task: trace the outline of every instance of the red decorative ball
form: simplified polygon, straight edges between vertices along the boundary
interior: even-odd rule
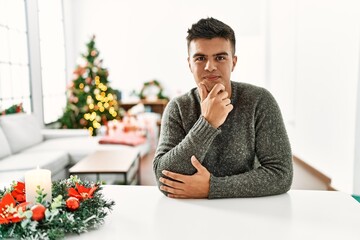
[[[69,197],[66,201],[66,205],[69,210],[74,211],[78,209],[80,205],[80,203],[78,199],[74,197]]]
[[[46,208],[41,204],[37,204],[31,207],[32,215],[32,220],[38,221],[42,220],[45,216],[45,212]]]

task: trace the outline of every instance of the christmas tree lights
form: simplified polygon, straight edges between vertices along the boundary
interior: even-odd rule
[[[90,135],[95,136],[102,125],[106,125],[109,120],[120,119],[122,115],[122,110],[119,106],[116,93],[109,85],[107,69],[102,67],[102,60],[98,60],[99,52],[95,46],[95,36],[93,36],[87,46],[87,52],[82,55],[85,63],[81,65],[78,65],[73,74],[73,80],[67,89],[68,99],[66,107],[63,115],[59,120],[62,129],[63,128],[75,129],[84,128],[88,129]]]

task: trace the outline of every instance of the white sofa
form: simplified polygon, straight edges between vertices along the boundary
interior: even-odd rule
[[[42,129],[33,115],[22,113],[6,115],[0,117],[0,187],[7,186],[14,180],[24,180],[24,173],[29,170],[38,167],[51,170],[53,180],[68,178],[68,168],[88,155],[98,150],[110,150],[128,148],[133,148],[133,147],[122,145],[100,144],[98,142],[100,137],[89,137],[87,130]],[[150,142],[134,147],[139,150],[140,155],[143,156],[150,150]]]

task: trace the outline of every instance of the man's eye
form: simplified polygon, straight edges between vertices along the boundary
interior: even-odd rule
[[[224,56],[216,56],[216,60],[219,61],[225,60],[227,58]]]
[[[195,58],[195,61],[204,61],[205,59],[205,57],[200,57],[202,56]]]

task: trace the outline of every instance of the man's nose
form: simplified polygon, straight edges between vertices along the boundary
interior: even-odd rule
[[[209,59],[206,63],[205,68],[205,70],[211,72],[215,70],[216,70],[216,65],[214,61],[210,60]]]

